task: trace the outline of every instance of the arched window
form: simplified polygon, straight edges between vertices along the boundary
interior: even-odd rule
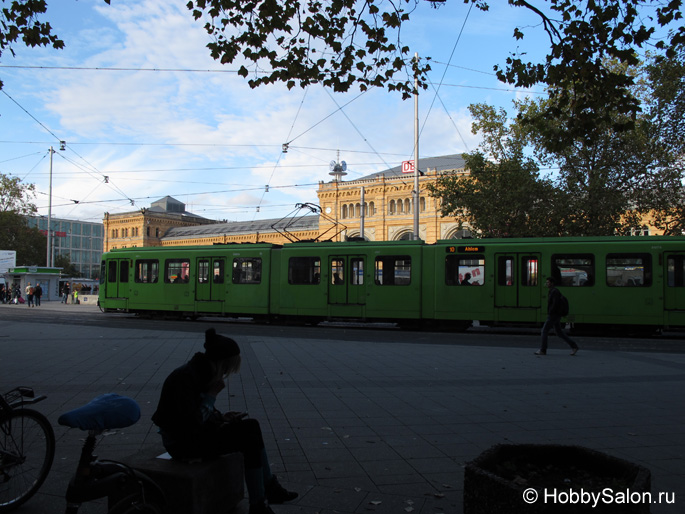
[[[343,204],[342,207],[341,218],[345,219],[348,215],[348,212],[347,205]]]
[[[368,214],[369,216],[373,216],[375,213],[375,206],[374,202],[370,202],[368,205]]]
[[[362,206],[358,203],[357,205],[356,203],[355,210],[357,218],[362,216]]]
[[[425,212],[426,210],[426,199],[423,197],[421,197],[420,200],[420,212]]]
[[[408,214],[409,213],[411,213],[411,200],[409,199],[405,199],[404,204],[404,212]]]
[[[359,231],[352,231],[348,234],[348,238],[350,239],[362,237]],[[370,240],[368,236],[365,233],[364,239],[365,241],[369,241]]]
[[[389,207],[388,211],[390,215],[395,214],[396,206],[395,200],[391,200],[389,203]]]
[[[446,239],[457,239],[468,238],[472,237],[472,234],[470,230],[466,229],[464,229],[456,228],[449,232],[445,238]]]

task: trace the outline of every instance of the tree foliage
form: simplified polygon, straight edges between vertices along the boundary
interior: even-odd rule
[[[37,209],[33,201],[35,194],[35,184],[22,184],[21,180],[17,177],[11,177],[4,174],[0,173],[0,212],[14,212],[21,215],[31,215],[36,213]]]
[[[78,277],[80,274],[76,266],[71,262],[70,258],[70,254],[63,254],[55,256],[54,261],[54,266],[63,269],[60,276]]]
[[[205,19],[205,28],[214,40],[209,45],[212,56],[223,63],[241,63],[239,74],[248,78],[252,87],[281,81],[290,87],[321,83],[338,91],[347,91],[355,85],[362,91],[374,86],[400,92],[405,98],[414,92],[414,78],[418,78],[420,87],[426,87],[430,64],[414,62],[409,48],[402,44],[400,33],[420,0],[333,0],[327,3],[316,0],[291,0],[285,3],[274,0],[192,0],[187,5],[196,19]],[[629,92],[633,84],[631,76],[613,73],[602,65],[606,59],[616,59],[631,65],[637,64],[636,51],[650,44],[670,55],[677,44],[685,39],[685,27],[677,24],[682,22],[682,0],[675,0],[665,3],[657,0],[508,0],[509,5],[529,10],[537,15],[549,39],[549,51],[543,62],[528,62],[524,54],[511,54],[502,68],[495,67],[500,79],[514,85],[527,87],[540,83],[559,87],[560,103],[568,103],[574,111],[579,128],[593,121],[593,109],[607,103],[618,113],[636,115],[638,104]],[[487,12],[489,6],[485,0],[461,0]],[[668,26],[669,36],[657,40],[657,29]],[[524,30],[518,26],[512,35],[517,41],[525,37]],[[573,96],[564,95],[572,89]]]
[[[489,106],[472,106],[473,130],[483,134],[481,151],[464,155],[471,176],[442,178],[430,194],[441,199],[444,214],[469,223],[482,235],[603,235],[626,234],[648,222],[670,234],[682,233],[684,226],[685,171],[682,136],[678,137],[683,121],[678,115],[683,88],[683,53],[679,52],[671,59],[655,58],[640,69],[624,72],[639,76],[645,71],[643,90],[635,96],[641,98],[644,112],[636,118],[632,129],[618,130],[629,114],[612,111],[608,105],[598,112],[594,125],[575,137],[567,136],[573,125],[575,114],[572,107],[560,103],[560,95],[551,95],[545,100],[517,102],[518,116],[510,122],[503,110],[496,114]],[[539,180],[537,163],[555,170],[550,190],[551,179]],[[523,155],[526,148],[533,152],[534,159]],[[613,62],[607,68],[624,66]],[[540,209],[541,204],[547,207],[546,213]],[[515,216],[525,211],[523,219]],[[509,224],[517,229],[508,231]],[[552,110],[557,116],[549,117]]]
[[[2,0],[3,7],[0,11],[0,57],[7,49],[14,57],[15,53],[13,46],[19,41],[23,44],[30,47],[41,46],[52,46],[56,49],[64,48],[64,42],[52,33],[52,28],[49,22],[40,21],[40,16],[46,13],[47,7],[47,2],[43,0],[26,0],[22,1],[12,0],[7,7],[6,1]],[[2,81],[0,81],[0,90],[2,87]]]
[[[33,265],[42,266],[46,265],[46,257],[47,237],[36,228],[29,228],[25,217],[13,211],[0,211],[0,218],[0,249],[5,250],[13,250],[17,252],[17,265]]]
[[[472,131],[484,135],[480,150],[463,156],[470,175],[445,174],[428,187],[430,195],[441,199],[441,215],[446,216],[453,215],[462,226],[468,226],[482,237],[538,237],[558,235],[561,229],[561,220],[558,213],[559,195],[551,181],[540,177],[538,164],[524,154],[526,139],[524,134],[516,123],[509,125],[504,110],[497,111],[491,106],[480,104],[469,107],[474,120]]]
[[[685,234],[685,189],[683,182],[685,175],[685,98],[685,44],[682,44],[673,57],[655,56],[646,66],[649,95],[645,95],[643,101],[645,117],[652,129],[660,151],[659,155],[662,172],[671,174],[671,181],[652,194],[653,224],[667,234]]]
[[[19,178],[13,177],[0,173],[0,231],[0,249],[17,251],[17,264],[45,265],[46,259],[46,238],[37,228],[28,228],[26,216],[34,214],[37,210],[33,200],[35,189],[34,184],[23,184]]]
[[[7,49],[14,57],[15,53],[14,47],[19,42],[27,47],[46,46],[51,46],[56,49],[63,49],[65,44],[57,35],[52,33],[52,27],[48,21],[42,21],[42,17],[47,11],[47,0],[2,0],[2,7],[0,11],[0,58]],[[4,84],[0,79],[0,90]],[[108,4],[112,0],[103,0]]]

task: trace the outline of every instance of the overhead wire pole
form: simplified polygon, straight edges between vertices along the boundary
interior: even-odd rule
[[[50,154],[49,169],[49,205],[48,209],[47,232],[47,240],[46,263],[46,267],[51,267],[51,246],[52,242],[51,231],[51,221],[52,199],[52,192],[53,158],[54,148],[51,146],[49,150]]]
[[[414,142],[415,146],[414,153],[414,220],[413,229],[414,235],[413,240],[420,240],[419,233],[419,136],[418,95],[418,77],[415,71],[415,79],[414,83],[415,87],[414,99],[415,97],[414,110]],[[416,66],[418,71],[418,51],[415,55]]]

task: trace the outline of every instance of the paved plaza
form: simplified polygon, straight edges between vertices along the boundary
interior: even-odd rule
[[[290,327],[279,336],[235,335],[243,354],[242,372],[229,380],[228,394],[222,392],[216,404],[220,409],[246,411],[261,422],[273,469],[287,487],[299,491],[300,497],[290,505],[274,506],[276,514],[383,513],[462,514],[464,464],[496,443],[549,443],[581,445],[644,465],[652,472],[652,496],[664,491],[673,503],[652,504],[652,514],[685,513],[685,353],[627,351],[594,347],[577,338],[582,350],[575,357],[553,336],[547,357],[533,356],[537,338],[531,334],[507,335],[510,345],[446,344],[460,336],[418,333],[416,343],[403,332],[397,343],[386,335],[359,340],[347,337],[319,339],[297,337],[297,329]],[[57,425],[58,415],[104,393],[113,392],[134,397],[142,407],[142,418],[135,426],[104,436],[96,453],[102,458],[121,458],[153,445],[162,446],[151,420],[166,375],[202,348],[206,323],[197,323],[197,332],[181,331],[161,323],[109,328],[78,320],[78,313],[94,307],[51,303],[30,313],[37,319],[39,309],[62,310],[76,322],[39,323],[11,311],[19,307],[0,305],[0,387],[6,390],[18,385],[29,385],[49,398],[35,407],[47,415],[55,428],[58,448],[51,473],[38,495],[17,511],[21,514],[62,514],[66,484],[77,463],[83,434]],[[107,512],[104,503],[83,506],[83,514]],[[231,324],[220,324],[217,331],[231,336]]]

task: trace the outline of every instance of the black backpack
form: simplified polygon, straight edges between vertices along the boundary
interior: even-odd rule
[[[559,303],[560,315],[563,316],[567,316],[569,313],[569,304],[568,300],[564,295],[560,293]]]

